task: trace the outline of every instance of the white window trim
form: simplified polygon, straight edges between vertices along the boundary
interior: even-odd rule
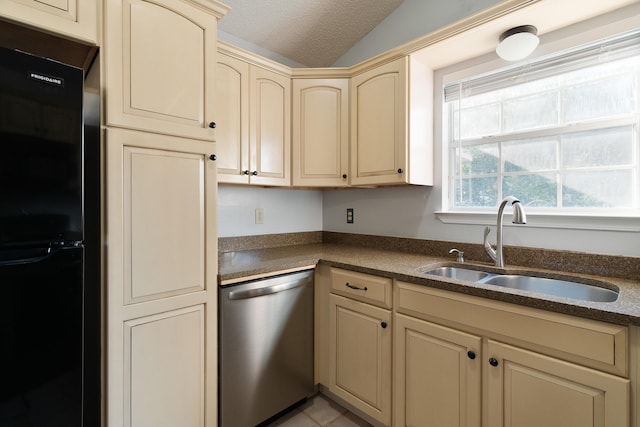
[[[567,212],[527,212],[527,224],[532,227],[556,229],[575,229],[632,232],[640,232],[640,216],[634,215],[599,214]],[[605,15],[542,36],[540,47],[533,57],[537,57],[590,42],[637,28],[637,23],[624,22],[624,26]],[[447,210],[449,191],[448,175],[449,161],[449,147],[443,142],[442,121],[442,108],[435,108],[435,139],[440,142],[438,149],[442,161],[439,170],[442,187],[441,210],[434,213],[441,222],[448,224],[492,225],[496,222],[497,206],[496,212],[464,210]],[[442,91],[443,83],[460,79],[461,76],[471,76],[499,68],[505,64],[497,59],[496,54],[492,53],[436,71],[435,76],[434,105],[443,106]],[[505,224],[511,223],[506,214]]]

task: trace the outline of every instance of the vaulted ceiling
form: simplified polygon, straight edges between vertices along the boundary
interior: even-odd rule
[[[404,0],[223,0],[232,10],[219,21],[219,29],[233,36],[269,50],[308,67],[329,67],[399,6]]]

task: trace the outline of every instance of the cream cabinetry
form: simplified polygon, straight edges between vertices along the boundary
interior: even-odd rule
[[[385,425],[390,425],[391,417],[391,313],[390,309],[391,297],[391,280],[332,268],[331,273],[331,288],[332,292],[329,296],[329,391],[369,416]]]
[[[488,340],[486,353],[490,366],[486,371],[486,425],[501,427],[535,427],[539,426],[560,427],[573,427],[592,426],[625,427],[629,425],[629,380],[618,377],[523,349]]]
[[[292,163],[293,185],[307,187],[343,187],[348,185],[349,166],[348,162],[349,136],[349,80],[345,78],[294,78],[292,85],[293,98],[292,107]]]
[[[483,425],[502,427],[539,426],[566,427],[595,426],[622,427],[630,425],[630,399],[628,329],[624,327],[437,290],[398,281],[395,359],[395,426],[421,425],[425,427],[443,425],[443,420],[457,420],[446,425],[474,426]],[[444,391],[436,396],[437,406],[424,403],[430,410],[416,409],[416,404],[432,393],[432,382],[426,382],[427,378],[442,386]],[[419,364],[435,364],[451,375],[450,381],[438,376],[441,372],[431,370]],[[479,418],[478,404],[482,401],[482,414]],[[416,382],[415,375],[425,380]],[[482,349],[477,348],[481,339]]]
[[[92,45],[98,44],[98,11],[101,4],[101,0],[3,0],[0,4],[0,16],[44,31],[74,39]]]
[[[442,426],[457,427],[481,427],[481,370],[482,339],[478,336],[399,314],[395,316],[394,327],[395,370],[394,426],[409,426],[432,427]]]
[[[402,57],[391,62],[379,65],[354,75],[351,80],[351,118],[350,181],[352,185],[382,185],[405,184],[433,185],[432,127],[433,107],[433,72],[421,63],[417,57]]]
[[[250,58],[244,59],[218,52],[215,98],[217,105],[217,140],[219,144],[219,182],[277,186],[291,186],[291,82],[289,76],[252,62]]]
[[[248,183],[250,178],[249,171],[249,63],[218,52],[217,57],[215,86],[216,90],[216,102],[215,115],[217,119],[217,126],[216,133],[218,156],[217,162],[219,182],[230,183]]]
[[[195,2],[184,0],[105,0],[105,43],[104,54],[106,94],[106,125],[212,141],[214,140],[214,78],[217,20],[227,11],[226,7],[216,2]]]
[[[215,145],[207,142],[122,129],[106,129],[106,226],[108,244],[106,248],[107,386],[107,426],[215,426],[217,422],[217,264],[215,163],[209,159]]]

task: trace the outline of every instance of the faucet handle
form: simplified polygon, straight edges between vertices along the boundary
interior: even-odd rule
[[[458,249],[454,248],[452,248],[449,252],[449,254],[456,253],[457,253],[457,257],[456,261],[460,263],[464,263],[464,252]]]

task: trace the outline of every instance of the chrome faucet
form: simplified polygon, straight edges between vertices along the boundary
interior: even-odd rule
[[[458,249],[454,248],[453,248],[449,251],[449,255],[450,254],[456,253],[457,255],[456,261],[459,263],[464,263],[464,252]]]
[[[497,237],[496,246],[495,250],[488,241],[488,236],[490,232],[490,227],[486,226],[484,233],[484,248],[487,253],[495,263],[496,267],[504,268],[503,245],[502,231],[503,213],[504,209],[507,203],[511,203],[513,210],[513,224],[526,224],[526,215],[519,200],[512,196],[509,196],[503,199],[499,207],[497,221]]]

